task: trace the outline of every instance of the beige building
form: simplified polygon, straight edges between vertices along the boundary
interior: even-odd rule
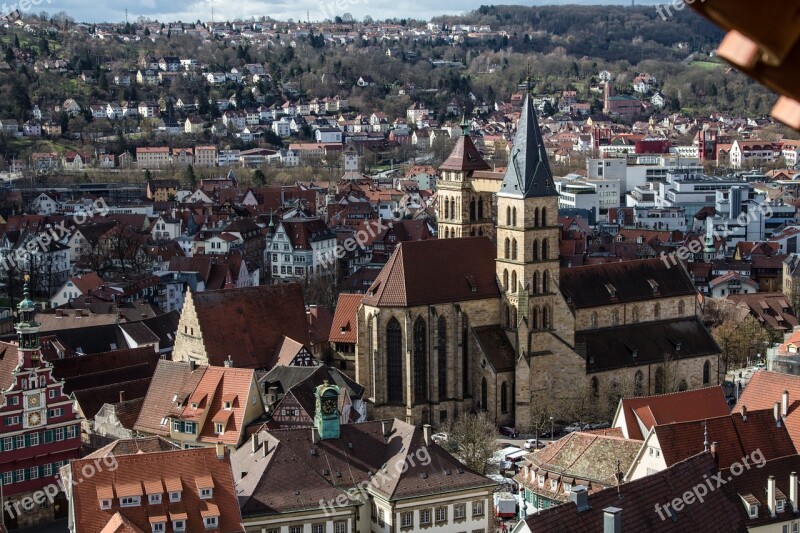
[[[169,148],[165,146],[163,147],[136,147],[136,160],[138,168],[143,169],[156,169],[168,167],[171,163]]]
[[[468,135],[462,135],[441,171],[439,207],[439,240],[401,243],[367,292],[359,309],[355,380],[364,385],[374,410],[370,418],[397,417],[413,424],[438,423],[463,412],[482,409],[499,425],[528,425],[533,398],[571,398],[589,391],[598,405],[616,406],[619,396],[629,391],[646,394],[698,387],[717,382],[719,348],[701,322],[694,287],[682,264],[668,264],[657,259],[562,269],[559,262],[558,196],[533,108],[526,99],[504,179],[489,181],[481,173],[486,167]],[[497,213],[489,216],[492,191],[497,195]]]
[[[194,163],[196,167],[202,167],[207,168],[216,166],[217,162],[217,147],[212,145],[205,146],[195,146],[195,154]]]

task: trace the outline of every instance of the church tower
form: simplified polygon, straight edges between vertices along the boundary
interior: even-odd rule
[[[439,168],[439,178],[437,183],[438,195],[438,238],[454,238],[475,236],[493,237],[492,193],[475,189],[472,179],[476,172],[489,171],[490,167],[483,159],[468,133],[469,125],[465,119],[461,125],[462,133],[449,157]]]
[[[519,350],[527,350],[527,332],[546,331],[553,328],[554,301],[558,296],[559,262],[558,193],[554,185],[541,133],[529,95],[523,105],[507,170],[497,197],[497,273],[503,294],[502,319],[505,327],[513,331],[519,330]]]

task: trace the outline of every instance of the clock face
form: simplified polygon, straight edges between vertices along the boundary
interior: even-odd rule
[[[38,426],[41,422],[41,417],[39,413],[37,412],[33,412],[28,414],[28,425],[32,427],[34,426]]]
[[[28,396],[28,406],[31,407],[38,407],[40,404],[40,398],[38,394],[35,394]]]
[[[323,414],[330,415],[336,413],[337,403],[336,398],[326,398],[322,400],[322,410]]]

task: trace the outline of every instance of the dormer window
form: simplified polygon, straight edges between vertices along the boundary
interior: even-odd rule
[[[173,529],[175,532],[181,532],[186,531],[186,521],[181,519],[182,520],[174,520],[172,521]]]
[[[172,502],[180,502],[181,500],[181,492],[179,491],[174,491],[169,493],[169,501]]]
[[[103,499],[99,500],[101,510],[106,510],[111,508],[111,499]]]
[[[215,423],[215,433],[218,434],[223,434],[224,432],[224,427],[222,423]]]
[[[748,512],[749,517],[752,518],[757,518],[758,516],[758,509],[756,505],[749,505]]]
[[[543,475],[539,475],[538,478],[538,484],[541,488],[542,487],[544,486],[545,476]]]
[[[781,499],[777,499],[779,500],[776,500],[776,513],[780,513],[784,512],[785,506],[785,500]]]
[[[230,410],[232,406],[231,403],[232,402],[227,401],[225,403],[224,401],[223,408],[225,410]]]
[[[148,503],[152,505],[159,504],[160,504],[162,500],[162,496],[161,493],[157,493],[153,494],[149,494],[148,497]]]
[[[211,488],[202,488],[204,489],[200,489],[200,498],[203,499],[208,499],[212,498],[213,494],[213,489]]]
[[[151,524],[152,532],[155,533],[161,533],[165,531],[165,527],[166,523],[164,522],[154,522],[152,523]]]
[[[132,496],[128,497],[124,497],[120,498],[120,507],[135,507],[140,505],[140,496]]]
[[[208,517],[204,517],[204,524],[207,530],[208,529],[213,529],[217,527],[218,527],[218,516],[206,516]]]

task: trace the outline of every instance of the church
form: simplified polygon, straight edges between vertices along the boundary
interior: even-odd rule
[[[439,424],[462,413],[482,411],[499,425],[529,426],[536,397],[565,399],[588,392],[597,400],[615,401],[621,394],[655,394],[719,384],[719,348],[703,324],[696,291],[683,264],[669,265],[658,259],[562,268],[559,261],[558,196],[530,96],[524,102],[506,174],[491,172],[465,127],[448,159],[441,165],[438,186],[438,239],[400,244],[364,297],[358,315],[355,380],[364,386],[371,409],[370,418],[397,418],[413,424]]]

